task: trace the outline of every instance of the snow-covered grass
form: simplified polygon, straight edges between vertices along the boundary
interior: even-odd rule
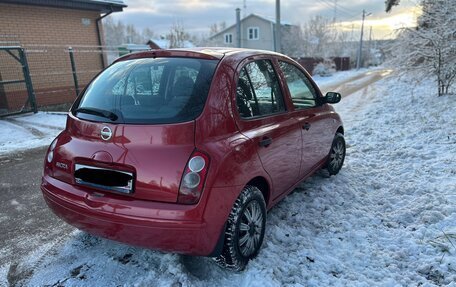
[[[207,258],[193,258],[132,247],[107,240],[93,237],[77,231],[18,265],[17,272],[34,271],[24,284],[30,286],[56,285],[63,286],[371,286],[456,286],[456,118],[455,113],[456,97],[436,97],[432,84],[414,87],[390,77],[342,100],[336,107],[344,119],[348,149],[344,169],[336,176],[329,177],[322,171],[309,179],[269,212],[264,245],[258,257],[250,263],[244,272],[234,273],[220,269]],[[8,265],[3,265],[0,274],[6,274]]]
[[[39,112],[36,114],[31,114],[9,117],[0,121],[0,156],[10,153],[47,145],[64,129],[66,120],[66,113],[51,113]]]

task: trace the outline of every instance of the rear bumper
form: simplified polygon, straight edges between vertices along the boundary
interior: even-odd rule
[[[46,202],[56,215],[77,228],[85,231],[94,235],[129,244],[159,250],[185,254],[206,256],[214,254],[227,217],[230,211],[232,203],[221,204],[219,200],[224,200],[215,196],[207,197],[196,205],[184,205],[146,201],[133,199],[110,194],[105,196],[68,184],[45,175],[42,180],[41,189]],[[218,188],[209,193],[214,194],[235,194],[236,188]],[[215,208],[217,216],[213,215]],[[204,210],[208,210],[205,217]]]

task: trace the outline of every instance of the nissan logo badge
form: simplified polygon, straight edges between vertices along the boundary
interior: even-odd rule
[[[106,141],[108,141],[112,136],[112,130],[108,127],[106,126],[102,128],[101,133],[101,138]]]

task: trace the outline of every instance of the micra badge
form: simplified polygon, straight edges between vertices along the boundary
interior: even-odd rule
[[[60,162],[56,162],[56,167],[66,170],[68,170],[68,165],[64,163]]]

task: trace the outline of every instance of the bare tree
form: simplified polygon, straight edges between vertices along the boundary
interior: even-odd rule
[[[345,32],[338,28],[330,21],[321,16],[317,16],[310,19],[302,28],[296,25],[288,27],[282,31],[282,51],[286,54],[293,57],[299,57],[303,56],[310,57],[319,57],[323,58],[332,57],[353,57],[356,52],[356,47],[349,40],[348,32]]]
[[[220,32],[221,31],[225,30],[227,26],[225,21],[223,21],[219,23],[214,23],[209,26],[209,35],[211,36],[216,34]]]
[[[209,28],[209,35],[212,35],[210,36],[217,34],[219,32],[218,25],[217,23],[214,23],[210,25]]]
[[[106,17],[103,21],[103,28],[105,43],[108,46],[117,46],[122,45],[127,43],[144,44],[154,36],[154,32],[150,28],[146,28],[141,31],[137,29],[134,25],[126,25],[121,21],[115,21],[110,17]]]
[[[297,58],[302,56],[304,53],[304,49],[303,42],[304,44],[303,32],[300,26],[296,25],[282,28],[282,32],[281,43],[282,48],[281,51],[288,56]]]
[[[127,43],[143,43],[144,41],[144,39],[142,37],[140,32],[138,32],[138,31],[134,25],[130,24],[126,26],[126,31]]]
[[[105,43],[108,46],[117,46],[122,44],[126,42],[126,28],[124,24],[122,22],[118,21],[119,22],[114,21],[111,17],[106,17],[103,21],[103,28]]]
[[[155,34],[152,29],[151,29],[147,27],[144,29],[143,30],[141,34],[144,41],[145,39],[145,43],[146,42],[154,38],[155,36]]]
[[[202,47],[209,46],[213,43],[209,40],[209,35],[206,33],[194,33],[190,35],[190,37],[189,41],[194,45],[197,47]]]
[[[317,15],[309,20],[303,27],[303,47],[305,56],[317,57],[321,57],[334,56],[332,55],[328,55],[329,52],[327,48],[328,43],[335,42],[337,34],[330,24],[331,22],[319,15]]]
[[[356,42],[350,41],[350,32],[339,30],[335,30],[336,35],[335,36],[335,42],[331,45],[330,46],[330,50],[332,51],[332,55],[342,57],[349,57],[353,59],[357,58],[356,57],[357,49],[358,46]]]
[[[169,32],[166,36],[166,39],[169,40],[169,48],[183,48],[185,44],[185,41],[187,41],[190,39],[190,35],[186,32],[182,22],[178,21],[175,21],[171,27]]]
[[[454,23],[456,23],[456,2],[453,0],[422,0],[423,14],[418,19],[418,26],[415,28],[407,28],[402,30],[399,35],[397,40],[391,49],[394,56],[393,60],[404,73],[413,70],[420,74],[424,77],[431,73],[436,77],[436,81],[438,88],[438,95],[448,94],[456,78],[456,32]]]
[[[221,31],[225,30],[227,26],[225,21],[223,21],[219,23],[219,27],[220,31]]]

